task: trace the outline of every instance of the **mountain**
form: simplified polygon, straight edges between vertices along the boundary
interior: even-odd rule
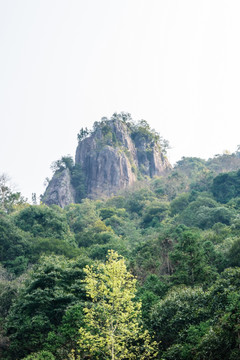
[[[75,164],[70,161],[66,162],[66,157],[57,163],[56,170],[43,196],[42,201],[48,205],[56,204],[63,207],[71,203],[78,202],[85,197],[92,199],[104,198],[115,194],[120,190],[133,185],[136,181],[161,175],[169,171],[171,166],[166,157],[166,152],[167,142],[160,137],[158,133],[151,129],[148,123],[144,120],[134,123],[129,113],[122,113],[120,114],[114,114],[110,119],[102,118],[100,122],[95,122],[92,131],[81,129],[78,135],[79,142],[76,151],[75,160]]]

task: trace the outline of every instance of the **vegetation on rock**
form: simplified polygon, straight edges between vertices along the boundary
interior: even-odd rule
[[[167,174],[152,178],[146,178],[106,199],[83,199],[77,204],[69,204],[62,209],[55,205],[30,205],[22,201],[13,201],[10,185],[0,199],[1,208],[0,215],[0,357],[7,360],[61,360],[80,356],[80,359],[140,359],[155,358],[169,360],[236,360],[240,358],[239,331],[240,305],[240,211],[239,178],[240,158],[237,152],[233,154],[225,154],[206,161],[198,158],[184,158]],[[69,160],[59,163],[56,172],[61,172],[61,166],[75,174],[76,166]],[[122,114],[122,121],[130,129],[132,125],[129,115]]]

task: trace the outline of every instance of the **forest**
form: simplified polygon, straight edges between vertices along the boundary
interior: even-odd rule
[[[188,157],[182,158],[166,176],[150,178],[146,177],[115,196],[101,200],[82,199],[80,203],[68,205],[63,209],[55,205],[30,205],[20,194],[13,191],[3,175],[0,179],[0,358],[7,360],[121,359],[199,360],[240,360],[240,151],[231,154],[225,153],[208,160]]]

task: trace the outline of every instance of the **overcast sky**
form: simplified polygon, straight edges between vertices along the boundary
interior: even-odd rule
[[[172,148],[168,155],[172,164],[184,156],[211,157],[226,150],[235,151],[240,140],[240,0],[52,0],[0,0],[0,112],[1,130],[0,153],[0,173],[7,173],[23,194],[30,198],[34,191],[39,196],[44,190],[43,183],[45,178],[51,176],[50,163],[67,154],[75,155],[77,143],[77,133],[81,127],[91,127],[94,121],[98,121],[104,116],[110,117],[115,111],[128,111],[134,119],[144,119],[164,137],[169,140]]]

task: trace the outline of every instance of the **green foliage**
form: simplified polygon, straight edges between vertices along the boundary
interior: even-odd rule
[[[66,240],[51,238],[35,238],[32,242],[30,248],[30,254],[29,256],[32,263],[36,263],[41,256],[42,255],[50,255],[54,254],[59,255],[63,255],[68,258],[73,258],[77,256],[81,253],[80,249],[77,248],[75,244],[71,244]]]
[[[239,169],[240,160],[239,159],[238,152],[232,154],[226,153],[215,155],[214,158],[208,160],[206,164],[207,164],[208,168],[216,174],[223,172],[225,172],[234,171]]]
[[[96,208],[96,204],[85,198],[81,204],[69,205],[66,209],[68,221],[70,225],[71,230],[75,232],[76,241],[79,247],[89,247],[95,244],[105,244],[112,240],[115,236],[111,228],[105,225],[105,224],[100,218],[98,212]]]
[[[203,197],[199,196],[196,200],[191,202],[182,212],[179,216],[178,221],[183,223],[188,226],[196,226],[202,229],[206,229],[211,228],[214,224],[218,223],[222,223],[228,225],[230,225],[232,221],[236,216],[234,210],[226,207],[220,206],[212,199],[207,197]]]
[[[23,360],[55,360],[55,358],[52,353],[51,353],[48,351],[42,350],[44,351],[36,352],[38,353],[33,353],[24,358]]]
[[[240,354],[239,345],[239,334],[240,336],[239,327],[240,305],[239,286],[239,274],[240,268],[236,269],[229,269],[225,270],[215,284],[210,288],[209,295],[209,309],[215,315],[213,324],[204,334],[196,346],[196,360],[205,359],[216,360],[220,358],[228,360],[238,359]]]
[[[169,204],[166,202],[164,202],[157,200],[151,202],[151,204],[147,205],[144,210],[144,214],[142,222],[144,227],[152,226],[156,226],[162,221],[166,218],[169,212]]]
[[[202,159],[194,157],[183,157],[179,162],[178,160],[176,168],[178,171],[178,169],[186,175],[186,176],[191,177],[192,180],[195,180],[198,175],[204,170],[207,170],[206,163],[206,161]]]
[[[90,132],[87,128],[86,126],[85,129],[83,128],[82,127],[77,135],[78,142],[80,142],[85,138],[88,136],[89,136]]]
[[[104,222],[99,219],[97,221],[90,226],[85,229],[81,232],[79,232],[76,236],[76,241],[79,247],[88,247],[94,244],[105,244],[114,238],[115,236],[111,228],[105,225]]]
[[[157,335],[158,340],[163,339],[165,340],[160,343],[161,350],[165,350],[174,343],[176,343],[180,333],[191,324],[192,325],[196,325],[203,321],[209,317],[209,311],[207,307],[208,297],[201,288],[185,288],[177,288],[170,291],[166,297],[158,302],[152,309],[151,316],[152,327]]]
[[[140,214],[141,215],[144,208],[148,203],[154,199],[155,199],[155,195],[151,190],[144,188],[141,189],[130,193],[129,192],[126,205],[126,209],[131,212],[134,213]]]
[[[142,305],[142,315],[144,323],[145,324],[146,324],[148,328],[151,328],[151,321],[150,317],[151,309],[155,304],[159,302],[159,299],[164,297],[169,289],[169,285],[165,282],[161,280],[160,280],[158,276],[154,274],[150,274],[152,275],[148,275],[144,282],[144,283],[138,290],[137,297],[141,299]]]
[[[236,267],[234,266],[240,267],[240,238],[239,238],[237,239],[236,239],[228,251],[227,258],[229,267]]]
[[[69,155],[65,156],[62,156],[61,159],[58,160],[53,162],[51,165],[51,169],[54,173],[58,171],[61,171],[65,169],[69,169],[71,171],[73,168],[74,167],[74,163],[73,158]]]
[[[0,262],[11,271],[17,275],[22,273],[26,269],[28,261],[30,246],[30,237],[26,235],[19,229],[15,226],[11,218],[4,215],[0,215]]]
[[[21,276],[17,278],[14,278],[13,273],[9,272],[0,264],[0,319],[3,319],[7,317],[8,313],[13,301],[14,301],[18,294],[19,290],[23,285],[22,282],[23,284],[24,275]]]
[[[75,198],[77,203],[80,203],[82,199],[86,197],[86,185],[84,173],[80,164],[74,164],[76,165],[72,167],[71,174],[71,181],[75,191]]]
[[[84,199],[81,204],[72,204],[66,207],[65,209],[68,222],[70,228],[74,233],[78,233],[82,231],[88,227],[88,226],[94,224],[98,219],[99,221],[99,216],[96,208],[96,204],[88,199]]]
[[[157,144],[160,148],[164,155],[169,147],[169,145],[168,141],[162,138],[159,133],[157,133],[153,128],[152,130],[146,120],[140,120],[136,123],[132,123],[131,126],[131,136],[135,143],[141,142],[143,138],[148,144],[151,148],[154,144]]]
[[[125,217],[127,216],[126,211],[125,209],[119,209],[111,207],[106,207],[108,208],[101,208],[100,211],[100,216],[102,220],[105,220],[110,218],[115,215],[116,216],[121,217]]]
[[[174,283],[179,284],[192,285],[205,283],[206,279],[210,283],[215,277],[216,269],[208,264],[208,259],[201,240],[200,234],[191,230],[183,229],[184,230],[179,232],[178,241],[175,245],[172,252],[170,253],[170,257],[172,260],[172,264],[174,268],[173,279]]]
[[[188,193],[184,193],[179,195],[172,201],[171,202],[170,207],[171,211],[171,215],[173,216],[180,213],[187,208],[187,207],[189,203],[189,195]]]
[[[96,270],[92,267],[85,267],[86,277],[86,287],[87,295],[92,299],[92,306],[84,308],[85,316],[85,327],[81,327],[79,331],[80,335],[79,342],[79,351],[87,356],[93,357],[96,359],[108,358],[113,360],[118,359],[151,359],[156,357],[155,343],[151,343],[151,338],[148,332],[143,330],[139,323],[140,312],[141,304],[133,301],[136,291],[136,281],[127,270],[124,259],[120,258],[114,251],[110,251],[106,264],[99,264]]]
[[[9,184],[9,180],[7,176],[5,174],[1,174],[3,175],[0,175],[0,211],[4,212],[5,213],[10,213],[17,209],[21,208],[22,206],[23,208],[26,203],[26,199],[23,198],[20,192],[13,192]]]
[[[68,307],[78,302],[86,299],[84,290],[81,281],[84,277],[83,268],[90,261],[84,257],[80,257],[75,260],[68,260],[63,257],[51,256],[49,257],[43,257],[39,265],[36,266],[29,279],[14,303],[7,318],[7,333],[11,342],[9,349],[9,353],[12,359],[25,356],[30,353],[38,351],[46,345],[46,340],[49,333],[56,330],[61,324],[64,315]]]
[[[212,190],[213,194],[217,201],[221,202],[222,203],[226,203],[233,198],[236,197],[240,196],[240,170],[236,172],[225,173],[221,174],[214,178],[213,183]]]
[[[83,320],[84,318],[83,309],[83,305],[81,302],[68,306],[62,318],[61,324],[57,327],[55,331],[49,332],[46,341],[45,348],[55,354],[56,359],[62,360],[63,359],[67,359],[69,351],[73,349],[76,350],[78,346],[77,343],[79,335],[79,328],[84,324]]]
[[[114,113],[111,118],[111,120],[120,120],[127,124],[129,128],[130,127],[131,127],[133,123],[133,120],[130,113],[126,112],[122,112],[120,113]]]
[[[66,159],[58,164],[58,170],[69,168],[74,188],[79,190],[79,204],[73,204],[61,209],[56,206],[49,207],[40,205],[31,206],[15,202],[12,206],[9,198],[3,207],[0,216],[0,357],[9,360],[17,360],[21,358],[59,360],[73,358],[79,347],[79,327],[85,336],[85,358],[104,359],[95,346],[108,352],[105,329],[116,313],[111,314],[109,305],[116,294],[109,290],[106,284],[112,284],[111,277],[106,275],[105,270],[109,263],[103,263],[110,250],[116,251],[126,258],[125,271],[127,264],[137,281],[133,287],[134,296],[130,300],[130,308],[137,310],[133,315],[135,328],[128,325],[125,334],[133,330],[131,336],[122,342],[128,351],[126,358],[144,359],[144,349],[151,348],[150,337],[145,338],[142,324],[159,342],[159,358],[169,360],[198,360],[209,359],[234,360],[239,358],[240,272],[240,232],[238,171],[217,176],[219,172],[239,169],[240,156],[223,154],[207,161],[196,158],[183,158],[167,176],[145,180],[117,196],[102,201],[83,200],[85,182],[81,168]],[[90,273],[97,285],[91,290],[99,295],[97,302],[94,297],[86,297],[84,267],[90,263],[94,265]],[[142,122],[134,141],[141,143],[152,136],[148,124]],[[112,121],[118,118],[123,121],[130,135],[138,127],[128,114],[113,115]],[[107,126],[107,119],[102,119],[101,123],[96,124],[96,129],[101,126],[105,142],[118,143]],[[87,312],[98,322],[99,326],[95,328],[87,320]],[[89,355],[89,345],[94,347],[95,354]],[[120,301],[126,299],[123,286]],[[143,303],[140,310],[133,307],[139,302]],[[102,310],[105,305],[109,312],[105,316]],[[135,336],[135,329],[140,329],[140,336]],[[101,297],[101,290],[108,293]]]
[[[44,205],[37,206],[30,206],[24,209],[18,213],[15,217],[15,222],[18,227],[23,230],[30,233],[35,237],[40,237],[62,239],[68,239],[71,237],[69,228],[65,214],[59,207],[55,206],[51,207]]]

